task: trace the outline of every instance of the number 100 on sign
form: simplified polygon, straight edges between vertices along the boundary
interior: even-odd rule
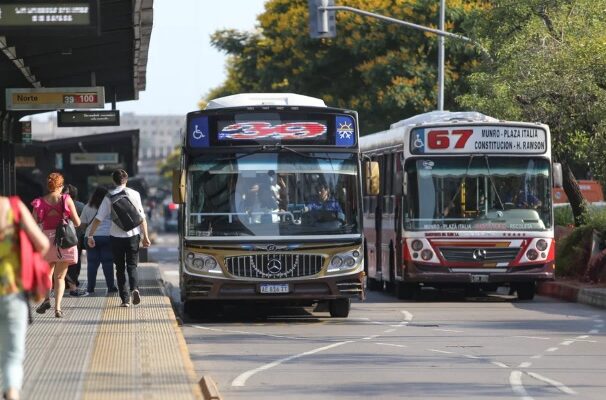
[[[93,104],[97,103],[98,97],[97,99],[97,94],[93,93],[86,93],[84,94],[65,94],[63,97],[63,102],[66,104]]]

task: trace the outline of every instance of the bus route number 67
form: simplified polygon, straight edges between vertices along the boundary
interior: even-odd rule
[[[456,129],[449,132],[449,130],[433,130],[428,132],[427,137],[427,147],[430,149],[438,150],[451,148],[451,141],[454,142],[454,149],[463,149],[468,140],[473,135],[473,130],[469,129]]]

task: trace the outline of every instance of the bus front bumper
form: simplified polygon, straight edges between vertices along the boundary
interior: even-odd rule
[[[406,269],[404,276],[404,281],[420,283],[439,284],[456,283],[454,284],[473,283],[499,284],[514,283],[536,281],[543,281],[554,280],[555,276],[555,262],[550,262],[543,264],[511,267],[501,270],[490,271],[486,269],[479,269],[475,271],[471,268],[461,271],[457,268],[451,268],[443,266],[433,266],[410,263]]]
[[[357,298],[364,299],[365,295],[364,280],[364,272],[358,272],[354,274],[285,281],[278,281],[268,280],[264,281],[239,279],[240,280],[228,280],[210,277],[203,277],[186,274],[181,275],[181,294],[182,300],[249,300],[272,301],[295,300],[308,301],[312,302],[342,298]]]

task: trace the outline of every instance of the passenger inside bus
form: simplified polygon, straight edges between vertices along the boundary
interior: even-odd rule
[[[250,186],[247,192],[243,195],[243,199],[240,205],[240,210],[250,214],[250,221],[256,223],[270,223],[279,221],[279,216],[275,212],[279,211],[278,201],[275,194],[274,190],[269,182],[253,182]]]

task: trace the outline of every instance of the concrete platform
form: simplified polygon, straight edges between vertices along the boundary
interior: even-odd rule
[[[107,294],[102,275],[98,276],[96,293],[86,297],[65,297],[63,303],[64,319],[55,319],[53,308],[42,315],[33,313],[34,321],[29,327],[27,337],[23,399],[171,399],[202,399],[202,393],[198,384],[185,342],[168,299],[161,284],[159,272],[155,264],[144,263],[139,266],[140,289],[142,300],[140,305],[127,308],[119,307],[120,299],[117,293]],[[81,277],[86,275],[84,267]]]
[[[576,302],[602,308],[606,308],[606,287],[603,285],[597,285],[587,284],[574,280],[556,280],[540,283],[537,288],[537,294],[560,299],[572,302]]]

